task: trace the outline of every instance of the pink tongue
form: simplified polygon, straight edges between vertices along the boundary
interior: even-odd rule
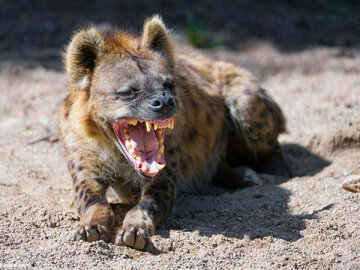
[[[152,155],[158,152],[159,146],[159,144],[155,133],[153,129],[149,132],[147,132],[145,127],[143,124],[139,124],[135,126],[129,126],[129,134],[131,141],[132,146],[138,154],[139,153],[140,153],[144,155],[150,154]],[[151,152],[155,152],[155,153],[151,153]]]

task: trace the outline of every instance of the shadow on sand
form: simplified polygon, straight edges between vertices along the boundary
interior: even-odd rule
[[[196,231],[201,235],[210,237],[214,235],[221,234],[227,237],[242,239],[245,235],[250,239],[262,238],[269,236],[292,242],[301,238],[301,231],[305,229],[305,220],[310,219],[316,219],[318,212],[329,210],[334,205],[330,204],[311,213],[307,213],[295,215],[290,213],[288,206],[290,196],[290,192],[278,185],[290,179],[285,179],[278,178],[278,182],[261,186],[242,189],[236,191],[214,187],[215,191],[205,195],[197,195],[179,194],[174,213],[157,231],[158,234],[165,238],[169,237],[169,230]],[[330,162],[296,144],[287,144],[282,146],[284,154],[294,176],[312,176],[321,171],[330,164]],[[121,206],[116,206],[117,213],[121,213],[119,219],[118,223],[121,223],[122,218],[129,207]],[[161,251],[155,249],[155,254]]]

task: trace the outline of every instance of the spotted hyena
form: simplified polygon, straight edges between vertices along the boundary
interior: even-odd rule
[[[116,232],[115,243],[141,250],[145,247],[149,236],[153,235],[157,226],[169,216],[174,205],[177,191],[202,192],[214,182],[233,188],[261,182],[256,173],[244,166],[256,167],[265,162],[270,156],[282,157],[278,142],[278,134],[285,130],[285,121],[280,108],[249,72],[230,63],[218,62],[197,56],[175,54],[167,30],[159,16],[154,16],[145,22],[142,35],[138,38],[124,31],[101,30],[93,28],[76,33],[70,43],[64,56],[67,75],[69,92],[62,105],[59,117],[59,126],[73,182],[74,199],[82,224],[74,237],[88,242],[99,240],[109,241],[114,220],[114,213],[105,196],[106,189],[111,186],[122,202],[133,206],[124,219],[121,228]],[[286,173],[286,166],[278,165],[281,170]]]

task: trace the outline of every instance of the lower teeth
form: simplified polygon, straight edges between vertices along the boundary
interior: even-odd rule
[[[124,134],[126,141],[125,140],[125,145],[130,155],[139,163],[138,165],[143,173],[145,173],[149,172],[149,168],[144,164],[142,164],[143,161],[141,157],[136,154],[135,149],[132,148],[132,145],[130,139],[129,131],[128,129],[124,129]],[[158,139],[159,147],[157,155],[157,158],[160,160],[164,151],[163,136],[162,138],[164,128],[160,128],[158,126],[155,130],[157,139]],[[156,164],[156,170],[161,171],[165,166],[164,164]],[[149,126],[146,126],[147,132],[151,132],[151,127],[149,131]]]

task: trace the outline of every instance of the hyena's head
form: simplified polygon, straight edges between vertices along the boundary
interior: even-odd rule
[[[153,177],[165,166],[164,153],[164,133],[166,128],[174,128],[174,118],[178,109],[178,101],[174,81],[174,62],[172,46],[168,33],[160,17],[154,16],[145,22],[142,37],[134,37],[124,32],[102,32],[94,28],[77,33],[72,40],[65,55],[66,69],[72,91],[87,91],[88,103],[88,112],[92,119],[113,141],[139,174],[149,177]]]

